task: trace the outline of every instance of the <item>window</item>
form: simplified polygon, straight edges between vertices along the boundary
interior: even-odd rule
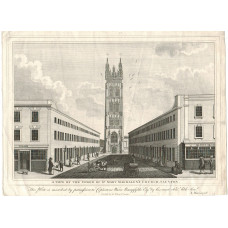
[[[14,130],[14,140],[16,141],[20,141],[20,130]]]
[[[54,138],[56,141],[57,137],[57,133],[58,132],[54,131]]]
[[[114,103],[114,112],[119,112],[119,106],[120,108],[119,104],[120,103]]]
[[[117,143],[118,139],[117,133],[116,132],[112,132],[111,137],[111,143]]]
[[[110,117],[109,119],[109,123],[111,126],[114,125],[113,118]]]
[[[198,158],[202,155],[205,158],[210,158],[210,156],[216,157],[215,156],[215,147],[186,147],[186,158],[189,159],[200,159]]]
[[[198,117],[202,117],[202,106],[196,106],[195,111],[195,116]]]
[[[15,111],[14,114],[14,122],[20,122],[20,111]]]
[[[118,98],[120,95],[120,90],[117,86],[115,93],[115,94]]]
[[[172,161],[175,161],[175,148],[172,148]]]
[[[46,160],[46,151],[44,150],[31,150],[31,159],[34,160]]]
[[[39,122],[38,117],[38,111],[32,111],[32,122]]]
[[[113,103],[111,102],[109,102],[109,111],[112,112],[113,112]]]
[[[57,123],[57,119],[58,118],[54,117],[54,123]]]
[[[202,132],[202,126],[196,126],[196,138],[202,138],[203,137]]]
[[[173,121],[175,121],[175,115],[173,115]]]
[[[170,122],[172,122],[172,116],[170,116]]]
[[[58,162],[59,161],[58,156],[58,149],[56,147],[55,149],[54,152],[55,150],[54,157],[54,162]]]
[[[173,128],[173,139],[175,139],[175,128]]]
[[[32,141],[38,141],[38,130],[32,130]]]
[[[18,160],[18,150],[14,150],[14,160]]]

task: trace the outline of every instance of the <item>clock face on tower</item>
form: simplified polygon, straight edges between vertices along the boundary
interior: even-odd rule
[[[123,78],[122,61],[120,60],[117,70],[114,65],[111,70],[109,66],[108,58],[105,67],[105,77],[106,81],[105,88],[105,152],[110,153],[122,153],[123,145],[123,81],[122,83]]]

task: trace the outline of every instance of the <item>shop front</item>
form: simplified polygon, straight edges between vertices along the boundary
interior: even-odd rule
[[[47,161],[48,163],[47,154],[47,149],[34,148],[30,149],[28,148],[21,148],[19,149],[15,148],[14,153],[14,170],[16,171],[23,170],[27,170],[33,172],[43,172],[47,170]]]
[[[184,149],[184,168],[187,170],[198,170],[199,168],[199,160],[200,156],[203,156],[205,160],[205,161],[209,160],[212,155],[214,160],[215,158],[215,143],[196,143],[198,144],[192,143],[186,143]]]

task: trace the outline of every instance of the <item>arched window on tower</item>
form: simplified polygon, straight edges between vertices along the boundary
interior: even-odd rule
[[[114,89],[112,86],[110,86],[109,91],[109,96],[112,97],[113,97]]]
[[[120,95],[120,90],[117,86],[115,92],[115,96],[119,97]]]
[[[118,136],[116,132],[112,132],[111,137],[111,143],[117,143],[118,141]]]
[[[115,102],[114,105],[114,112],[119,112],[119,102]]]
[[[109,111],[111,112],[115,111],[113,109],[114,107],[112,106],[114,106],[112,101],[110,101],[109,104]]]

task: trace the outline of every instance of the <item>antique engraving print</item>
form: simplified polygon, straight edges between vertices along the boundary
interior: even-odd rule
[[[198,194],[221,194],[225,193],[226,178],[225,173],[226,168],[225,125],[225,93],[224,50],[224,33],[149,33],[141,32],[65,33],[31,33],[3,33],[5,72],[4,110],[10,122],[6,132],[4,152],[4,174],[9,194],[21,195],[38,194],[94,194],[130,194]],[[61,187],[84,187],[84,190],[57,190]],[[168,186],[168,190],[156,192],[156,188],[161,185]],[[136,187],[145,183],[145,189]],[[129,185],[136,190],[127,190]],[[10,188],[14,189],[12,194]],[[204,191],[200,191],[201,186]]]

